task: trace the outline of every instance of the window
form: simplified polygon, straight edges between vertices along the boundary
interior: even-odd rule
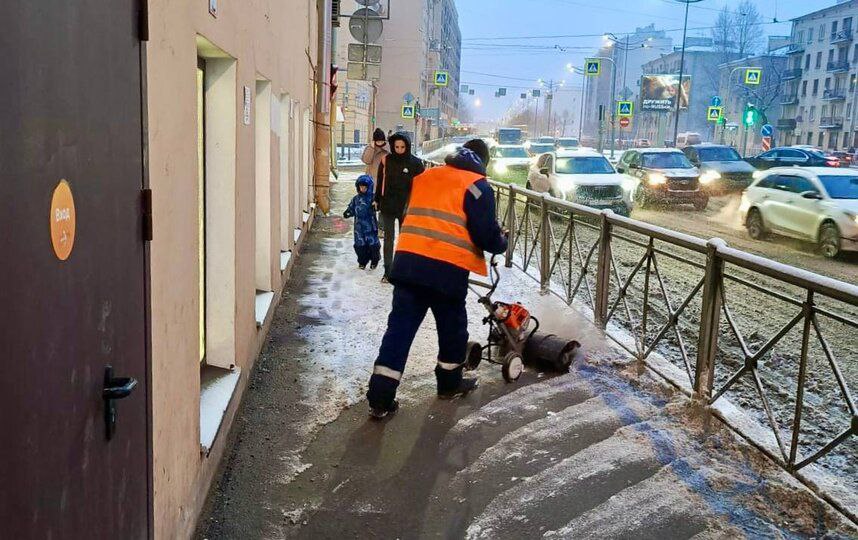
[[[838,20],[837,22],[836,20],[831,23],[831,36],[834,37],[834,36],[837,32],[838,24]]]
[[[694,167],[688,160],[685,155],[680,152],[656,152],[643,154],[643,167],[662,169],[690,169]]]
[[[821,147],[823,146],[824,138],[824,133],[822,132],[821,131],[818,135],[818,139],[817,146]]]
[[[838,199],[858,199],[858,177],[854,176],[827,176],[820,176],[819,179],[825,188],[831,198]]]
[[[808,118],[811,122],[815,120],[816,106],[811,106],[809,110],[809,118]]]
[[[822,58],[822,53],[820,50],[817,54],[815,64],[815,68],[820,70],[821,66]]]
[[[819,79],[815,79],[813,82],[813,86],[812,95],[815,96],[818,94],[819,84]]]
[[[787,191],[800,194],[809,191],[818,192],[813,183],[806,178],[798,176],[790,176],[782,175],[778,185],[779,189],[782,186]]]
[[[759,188],[774,189],[776,181],[780,175],[772,174],[762,179],[757,183],[757,187]]]
[[[826,78],[824,82],[824,87],[826,90],[830,89],[831,78]]]
[[[800,106],[798,110],[798,116],[801,118],[803,118],[805,114],[806,110],[805,106]]]
[[[810,70],[811,56],[810,54],[806,54],[805,59],[805,67],[804,65],[805,70]],[[858,47],[858,45],[855,46]]]
[[[854,75],[853,73],[850,77],[849,88],[849,92],[851,93],[855,91],[856,85],[856,81],[858,81],[858,76]]]
[[[598,156],[594,157],[562,158],[557,158],[557,173],[566,174],[612,174],[615,172],[612,166],[606,158]]]
[[[828,105],[824,105],[821,107],[820,116],[822,117],[826,117],[828,114]]]
[[[812,132],[808,132],[806,138],[806,144],[808,145],[812,144],[813,136]]]
[[[824,24],[820,24],[817,38],[820,43],[824,40],[825,28],[825,24],[823,23]]]
[[[813,39],[814,31],[813,27],[812,27],[808,29],[808,32],[807,43],[812,43]]]
[[[845,18],[844,18],[842,27],[844,32],[851,32],[852,21],[852,17],[847,17]]]
[[[846,118],[849,119],[851,118],[852,106],[852,105],[853,104],[849,103],[846,108]],[[844,144],[846,144],[845,141]]]
[[[846,47],[842,47],[838,49],[838,61],[841,62],[848,62],[848,48]]]
[[[848,132],[844,132],[843,135],[843,148],[848,147],[848,139],[849,135]]]
[[[795,36],[794,43],[803,43],[804,41],[804,35],[803,31],[798,31]]]
[[[807,82],[809,81],[804,80],[803,82],[802,80],[801,91],[801,96],[804,97],[807,95]]]

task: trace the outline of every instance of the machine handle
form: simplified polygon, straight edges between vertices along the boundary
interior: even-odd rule
[[[105,423],[106,437],[109,441],[114,436],[116,425],[116,407],[115,400],[126,398],[131,394],[139,382],[131,377],[114,377],[112,365],[105,366],[103,389],[102,393],[105,409]]]

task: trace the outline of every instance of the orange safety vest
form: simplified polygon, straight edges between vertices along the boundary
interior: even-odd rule
[[[446,262],[483,276],[488,274],[483,252],[473,244],[466,226],[467,218],[464,209],[465,194],[469,190],[476,193],[482,193],[473,185],[479,180],[484,179],[484,175],[454,168],[447,165],[430,169],[414,178],[409,203],[399,236],[396,251],[409,252],[429,258]]]

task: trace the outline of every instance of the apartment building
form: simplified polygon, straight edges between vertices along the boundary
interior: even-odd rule
[[[858,0],[848,0],[797,18],[793,20],[792,42],[788,49],[788,67],[783,74],[783,116],[776,126],[783,132],[783,144],[806,144],[832,150],[853,147],[858,144],[858,123],[855,116],[858,76],[858,46],[854,38],[854,30],[858,15]]]

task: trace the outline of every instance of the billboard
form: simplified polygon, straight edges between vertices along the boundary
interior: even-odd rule
[[[667,112],[675,109],[679,78],[678,74],[659,74],[655,75],[643,75],[641,82],[641,111],[662,111]],[[687,109],[690,97],[691,81],[691,76],[683,76],[681,97],[679,105],[683,109]]]

